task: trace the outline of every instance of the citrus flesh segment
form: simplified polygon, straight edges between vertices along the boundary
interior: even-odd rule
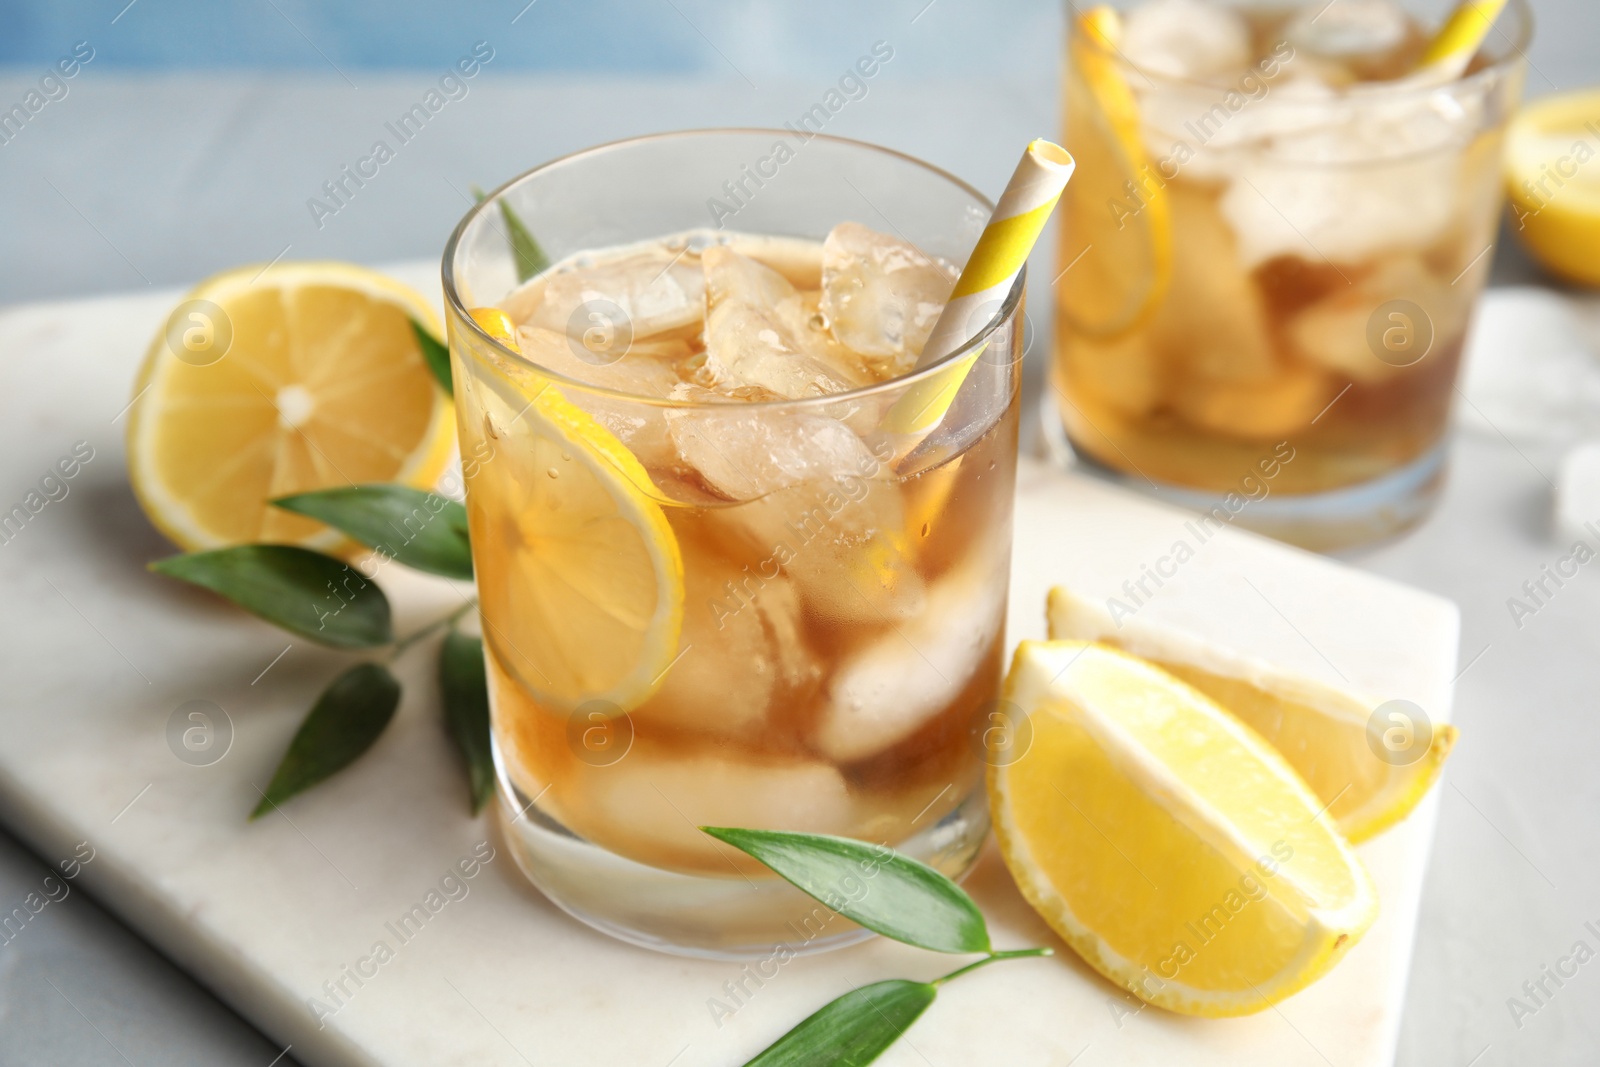
[[[1153,313],[1165,291],[1172,267],[1170,210],[1162,179],[1151,165],[1142,141],[1137,103],[1120,66],[1116,51],[1121,21],[1114,10],[1101,6],[1080,15],[1069,49],[1075,72],[1066,78],[1067,137],[1078,166],[1063,197],[1057,299],[1072,329],[1099,340],[1110,340],[1137,328]]]
[[[497,307],[482,307],[471,309],[468,314],[488,335],[516,352],[521,352],[516,333],[516,326],[505,311]]]
[[[1369,721],[1381,702],[1289,671],[1196,636],[1137,618],[1115,620],[1104,608],[1059,586],[1050,593],[1047,612],[1051,639],[1101,642],[1149,661],[1193,686],[1250,726],[1277,750],[1321,799],[1341,833],[1354,844],[1369,839],[1407,817],[1437,780],[1458,736],[1454,725],[1435,725],[1425,751],[1397,760],[1379,758],[1368,739]]]
[[[1105,646],[1083,642],[1024,642],[1017,651],[1004,693],[1031,727],[1031,739],[1018,757],[990,765],[988,794],[1001,852],[1021,891],[1046,922],[1099,972],[1151,1003],[1189,1015],[1226,1016],[1258,1012],[1321,977],[1368,928],[1377,910],[1371,879],[1321,810],[1322,804],[1268,745],[1204,695],[1156,667]]]
[[[463,443],[479,459],[469,479],[468,506],[486,637],[503,665],[547,708],[565,711],[595,701],[593,709],[614,715],[634,708],[654,693],[678,652],[684,605],[683,563],[676,537],[661,507],[639,489],[651,484],[646,470],[617,438],[540,376],[510,368],[493,369],[475,393],[492,405],[481,426],[468,426]],[[482,442],[464,440],[497,424],[492,438]]]
[[[349,546],[349,541],[320,523],[269,506],[273,497],[345,485],[388,481],[430,488],[448,462],[454,438],[454,411],[429,374],[408,319],[438,333],[438,322],[425,299],[409,288],[367,269],[339,263],[286,263],[264,272],[253,266],[212,277],[187,296],[218,307],[232,338],[219,358],[179,359],[163,331],[151,345],[136,384],[127,435],[130,481],[149,518],[173,541],[189,551],[264,540],[326,549]]]
[[[1545,267],[1569,281],[1600,287],[1600,177],[1600,167],[1592,163],[1600,136],[1600,90],[1590,89],[1543,99],[1523,108],[1508,127],[1506,150],[1507,183],[1517,228],[1525,245]]]

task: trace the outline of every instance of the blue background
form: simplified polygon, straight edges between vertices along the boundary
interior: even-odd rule
[[[442,67],[478,38],[492,42],[500,69],[694,75],[738,72],[758,84],[766,77],[801,77],[831,68],[871,37],[901,31],[929,0],[669,0],[537,0],[524,12],[527,0],[449,4],[368,0],[134,0],[32,2],[0,1],[0,65],[45,65],[80,39],[92,41],[106,66],[170,69],[416,69]],[[937,47],[917,57],[921,74],[966,73],[990,64],[1052,64],[1057,52],[1061,6],[1049,0],[999,0],[987,3],[935,0],[940,15]]]

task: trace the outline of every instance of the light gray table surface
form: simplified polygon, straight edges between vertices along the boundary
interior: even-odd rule
[[[536,162],[587,145],[642,132],[706,125],[776,125],[806,110],[829,87],[826,79],[735,77],[705,79],[535,76],[489,69],[320,230],[304,203],[433,83],[435,74],[357,73],[358,90],[333,73],[140,75],[92,65],[0,155],[0,304],[181,284],[241,262],[285,256],[382,262],[435,254],[464,208],[469,184],[493,185]],[[1352,556],[1355,565],[1452,597],[1464,612],[1456,717],[1464,733],[1445,782],[1398,1062],[1408,1067],[1585,1066],[1600,1062],[1600,964],[1583,967],[1534,1015],[1514,1024],[1506,1003],[1581,938],[1600,948],[1583,923],[1600,920],[1600,716],[1593,710],[1600,685],[1600,586],[1587,571],[1519,630],[1505,603],[1562,552],[1548,525],[1556,456],[1514,447],[1485,426],[1458,436],[1449,484],[1437,513],[1403,540]],[[282,1051],[78,891],[0,950],[0,1064],[269,1065]],[[996,192],[1027,138],[1057,130],[1056,76],[1033,46],[1020,66],[989,62],[934,71],[929,63],[888,64],[866,99],[847,105],[827,130],[900,147]],[[1530,96],[1595,80],[1600,9],[1585,0],[1536,3],[1542,26],[1528,82]],[[0,902],[21,898],[43,878],[45,863],[0,831]],[[934,8],[894,39],[903,56],[950,30]],[[1032,285],[1034,379],[1048,345],[1048,288]],[[1511,244],[1498,245],[1495,283],[1526,282],[1538,276]],[[21,98],[37,72],[0,72],[0,102]],[[840,72],[873,42],[837,43]],[[1048,249],[1033,262],[1040,280],[1053,272]]]

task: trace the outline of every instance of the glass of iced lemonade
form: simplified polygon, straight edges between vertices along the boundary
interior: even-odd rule
[[[1390,0],[1345,0],[1276,5],[1210,0],[1149,0],[1119,14],[1101,8],[1070,19],[1064,122],[1080,170],[1063,198],[1053,399],[1070,446],[1080,460],[1188,506],[1315,548],[1335,548],[1392,534],[1425,516],[1441,484],[1447,423],[1470,310],[1488,274],[1501,199],[1501,134],[1519,95],[1530,14],[1523,0],[1512,0],[1463,71],[1419,71],[1433,28]]]
[[[506,835],[524,872],[560,907],[612,935],[664,950],[736,957],[807,951],[856,939],[862,932],[696,827],[716,824],[845,835],[903,850],[956,877],[967,871],[987,830],[977,723],[998,694],[1008,577],[1018,415],[1021,280],[947,360],[920,371],[913,364],[993,206],[972,188],[914,159],[863,144],[783,131],[707,131],[641,138],[570,155],[512,180],[464,218],[444,254],[444,283],[470,525],[491,691],[492,725]],[[552,265],[519,281],[517,248],[528,264],[524,227]],[[951,397],[937,376],[982,346]]]

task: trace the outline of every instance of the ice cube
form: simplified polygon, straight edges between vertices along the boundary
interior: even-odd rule
[[[835,337],[846,347],[873,360],[881,369],[879,378],[893,377],[910,370],[948,299],[955,279],[954,274],[907,242],[848,221],[835,226],[824,241],[821,309]]]
[[[808,324],[809,315],[800,293],[781,274],[723,245],[708,249],[703,256],[708,310],[705,331],[708,367],[716,378],[743,386],[759,386],[790,400],[834,393],[867,384],[870,379],[848,353],[831,351],[826,333]]]
[[[727,303],[711,309],[706,321],[706,362],[720,381],[736,386],[759,386],[789,400],[825,395],[850,389],[850,383],[830,373],[829,366],[805,355],[789,333],[769,314],[746,304]]]
[[[588,265],[569,263],[535,279],[508,297],[503,305],[514,321],[580,337],[593,329],[613,335],[624,333],[637,341],[660,335],[687,336],[698,330],[704,314],[704,276],[690,257],[657,244],[627,254]]]
[[[1372,60],[1391,52],[1406,42],[1411,25],[1404,11],[1390,0],[1338,0],[1330,3],[1307,6],[1290,22],[1284,32],[1285,39],[1301,54],[1341,61],[1356,59]]]
[[[1226,86],[1198,86],[1160,82],[1149,85],[1134,80],[1133,87],[1139,97],[1139,129],[1153,169],[1163,174],[1184,173],[1184,178],[1225,184],[1236,179],[1241,167],[1265,157],[1281,139],[1348,123],[1350,111],[1321,72],[1303,63],[1278,67],[1273,77],[1240,78]]]
[[[597,357],[579,341],[566,334],[536,326],[523,325],[516,331],[521,354],[531,362],[567,378],[635,396],[665,398],[683,381],[679,366],[691,357],[692,350],[687,343],[679,341],[634,341],[625,348]]]
[[[1171,186],[1172,274],[1166,295],[1153,321],[1154,346],[1190,373],[1225,382],[1257,382],[1270,378],[1277,369],[1261,294],[1241,263],[1232,234],[1219,214],[1210,193]]]
[[[1297,354],[1338,375],[1363,384],[1374,384],[1389,380],[1411,362],[1406,351],[1381,360],[1373,348],[1368,326],[1379,309],[1392,301],[1406,301],[1420,308],[1426,323],[1409,323],[1413,330],[1427,328],[1435,348],[1461,330],[1467,294],[1432,273],[1417,256],[1406,256],[1389,260],[1353,286],[1342,287],[1297,315],[1289,324],[1286,332]],[[1402,307],[1396,313],[1409,317],[1416,313]],[[1386,316],[1378,331],[1388,328],[1390,320]]]
[[[808,480],[819,479],[877,477],[881,464],[859,437],[838,420],[812,412],[772,411],[729,404],[669,412],[668,422],[673,439],[685,463],[700,473],[709,486],[733,500],[751,500]]]
[[[1135,7],[1125,18],[1119,50],[1127,61],[1146,70],[1180,79],[1207,80],[1241,70],[1250,60],[1250,39],[1247,25],[1237,13],[1219,4],[1195,0],[1153,0]]]
[[[780,569],[793,580],[808,611],[823,617],[870,623],[902,617],[919,606],[922,586],[911,560],[901,494],[884,461],[843,423],[819,413],[765,410],[729,405],[671,412],[670,431],[683,463],[696,471],[710,488],[743,504],[712,510],[713,533],[736,557],[763,571]]]
[[[565,334],[533,326],[518,327],[518,341],[523,355],[530,361],[563,376],[608,389],[643,397],[667,397],[680,386],[682,369],[692,353],[687,343],[679,341],[635,341],[612,363],[592,363],[577,354],[577,342]],[[677,451],[670,439],[665,408],[610,397],[579,388],[567,388],[562,393],[607,428],[652,472],[664,470],[676,463]]]
[[[558,787],[561,816],[575,831],[605,847],[646,864],[726,876],[744,859],[698,830],[702,825],[748,827],[843,835],[851,833],[858,812],[840,771],[821,761],[770,763],[743,760],[728,752],[683,755],[641,741],[621,759],[609,766],[589,768]],[[751,861],[748,870],[761,870]]]
[[[964,691],[977,670],[991,665],[998,675],[998,642],[1004,620],[1008,575],[985,553],[979,553],[931,585],[922,611],[842,662],[829,683],[829,700],[818,723],[812,744],[834,762],[849,763],[871,757],[907,739],[944,710]]]
[[[1248,82],[1242,78],[1226,88],[1136,82],[1142,138],[1153,166],[1161,173],[1183,173],[1187,178],[1226,183],[1234,178],[1243,163],[1255,161],[1272,148],[1274,139],[1349,120],[1347,110],[1337,103],[1335,90],[1314,71],[1284,64],[1273,77]]]
[[[1165,398],[1186,421],[1220,435],[1249,440],[1268,440],[1306,429],[1335,397],[1336,391],[1326,374],[1295,364],[1281,369],[1276,376],[1265,381],[1244,383],[1210,382],[1199,379],[1189,379],[1177,385]]]
[[[805,690],[818,684],[823,670],[801,634],[799,597],[790,581],[778,574],[764,575],[705,549],[691,549],[686,541],[684,621],[679,653],[655,697],[633,713],[639,724],[658,724],[715,737],[755,737],[770,732],[769,715],[778,699],[786,704],[803,702]]]
[[[1555,524],[1557,536],[1590,543],[1594,532],[1592,526],[1600,520],[1600,441],[1587,441],[1578,444],[1562,458],[1556,495]]]
[[[905,532],[905,512],[898,484],[883,479],[842,474],[800,482],[746,503],[713,511],[713,534],[733,557],[747,562],[760,573],[780,571],[794,583],[806,614],[815,619],[852,625],[882,625],[910,617],[922,609],[924,584],[916,569],[913,548]]]
[[[798,298],[798,290],[784,275],[760,262],[727,246],[718,246],[705,250],[701,258],[704,270],[708,307],[723,301],[738,301],[771,311]]]
[[[1347,120],[1276,138],[1272,151],[1241,162],[1219,205],[1238,242],[1240,262],[1249,270],[1278,255],[1355,264],[1389,250],[1427,247],[1442,236],[1457,216],[1462,192],[1459,159],[1447,147],[1471,127],[1462,121],[1423,102],[1381,108],[1347,108]]]
[[[1517,287],[1500,290],[1484,303],[1465,348],[1462,389],[1468,404],[1458,410],[1462,429],[1475,431],[1498,443],[1506,439],[1551,455],[1583,439],[1600,439],[1600,361],[1594,356],[1600,345],[1600,307],[1543,287]]]

